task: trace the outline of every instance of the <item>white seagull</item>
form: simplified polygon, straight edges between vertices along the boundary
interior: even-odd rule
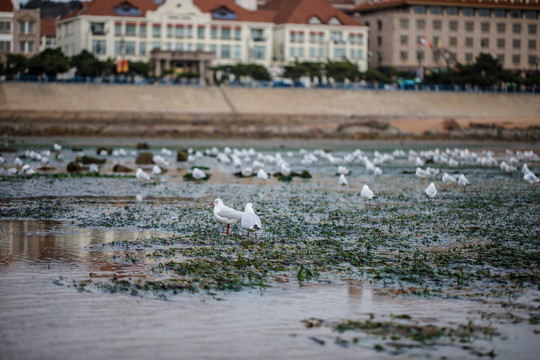
[[[351,172],[350,171],[347,167],[343,166],[338,166],[337,173],[338,171],[338,174],[343,175],[347,175]]]
[[[162,174],[162,170],[161,170],[160,166],[156,165],[154,165],[152,171],[153,176],[159,177],[157,176],[160,176]]]
[[[210,204],[214,206],[213,214],[214,212],[214,216],[220,223],[227,224],[227,228],[226,233],[227,235],[229,233],[230,225],[238,223],[243,217],[244,212],[236,210],[232,208],[225,206],[222,200],[218,198],[219,199],[215,199],[213,203]]]
[[[461,174],[459,178],[458,179],[458,184],[461,186],[466,186],[470,184],[468,179],[466,178],[464,174]]]
[[[338,180],[339,185],[343,185],[344,186],[348,185],[348,181],[345,175],[346,174],[341,174],[339,178],[339,182]]]
[[[257,178],[264,180],[268,180],[269,177],[265,170],[261,169],[259,169],[257,173]]]
[[[374,198],[374,194],[367,184],[365,184],[362,189],[361,192],[361,198],[368,200],[370,200]]]
[[[206,177],[206,173],[200,169],[198,168],[194,168],[192,172],[192,174],[193,178],[197,180],[204,179]]]
[[[433,182],[431,182],[425,190],[424,193],[425,194],[429,197],[433,198],[436,196],[437,192],[437,190]]]
[[[145,180],[149,180],[151,179],[150,175],[145,172],[140,168],[137,168],[136,175],[137,179]]]
[[[457,181],[455,177],[450,175],[449,174],[445,172],[443,175],[442,180],[445,183],[455,183]]]
[[[262,228],[261,221],[259,217],[255,213],[253,209],[253,203],[246,203],[245,211],[241,219],[241,225],[247,232],[247,239],[249,242],[249,233],[258,231]],[[256,242],[258,242],[256,232],[255,234]]]

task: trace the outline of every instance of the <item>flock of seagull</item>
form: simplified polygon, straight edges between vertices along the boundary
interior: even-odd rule
[[[390,153],[374,151],[372,159],[359,149],[338,157],[331,153],[320,149],[310,151],[302,149],[295,153],[290,151],[285,152],[267,153],[258,152],[253,149],[241,149],[225,147],[221,152],[216,146],[205,150],[188,149],[188,163],[193,163],[206,156],[216,158],[218,162],[233,167],[244,177],[254,176],[262,180],[268,180],[271,173],[286,176],[292,174],[290,161],[299,154],[301,164],[306,167],[323,160],[337,166],[338,186],[346,186],[350,183],[347,177],[351,172],[347,167],[348,164],[362,164],[370,175],[379,176],[384,172],[379,166],[397,159],[407,159],[415,168],[414,175],[420,179],[439,178],[439,168],[424,167],[428,160],[434,164],[445,165],[451,168],[456,168],[461,164],[474,164],[486,167],[499,166],[502,172],[511,174],[518,171],[520,164],[523,180],[532,185],[540,181],[535,173],[529,169],[527,162],[540,162],[540,157],[532,151],[518,151],[506,150],[506,156],[495,157],[495,153],[487,150],[475,152],[464,149],[429,150],[421,151],[409,150],[407,153],[399,148]],[[0,174],[4,173],[10,176],[37,174],[31,165],[37,163],[45,165],[52,161],[63,162],[62,145],[54,144],[53,149],[40,152],[28,150],[21,156],[15,157],[12,164],[7,164],[5,159],[0,154]],[[262,229],[261,220],[254,211],[252,203],[246,204],[244,211],[239,211],[227,206],[218,198],[213,202],[215,219],[219,222],[227,225],[226,235],[229,233],[230,225],[240,223],[241,227],[247,231],[248,238],[253,231],[257,240],[257,231]],[[153,155],[153,167],[150,175],[141,168],[136,169],[136,178],[142,180],[160,179],[164,168],[171,166],[170,158],[174,156],[173,151],[162,147],[160,154]],[[462,187],[467,187],[470,183],[465,174],[450,175],[445,171],[441,178],[442,183],[449,184],[454,183]],[[374,192],[365,183],[360,193],[361,198],[369,201],[375,198]],[[437,194],[436,182],[430,182],[423,192],[426,196],[433,199]],[[207,175],[202,169],[193,166],[192,175],[194,180],[206,179]],[[128,152],[123,149],[115,149],[112,154],[115,158],[127,156]],[[89,173],[99,173],[99,165],[90,164],[88,169]],[[136,195],[139,202],[144,200],[143,195]],[[129,155],[137,155],[137,151],[131,151]],[[101,156],[109,155],[106,151],[102,151]]]

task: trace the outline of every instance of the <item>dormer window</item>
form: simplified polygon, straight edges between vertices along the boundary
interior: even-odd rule
[[[311,24],[320,24],[322,23],[320,19],[316,16],[312,16],[309,20],[308,23]]]
[[[128,2],[124,2],[119,6],[115,8],[115,11],[116,15],[123,16],[141,16],[141,12],[140,9],[134,6]]]
[[[213,11],[212,14],[213,19],[220,20],[237,20],[237,15],[225,7],[223,7]]]
[[[342,25],[341,21],[335,17],[332,17],[328,22],[328,24],[333,25]]]

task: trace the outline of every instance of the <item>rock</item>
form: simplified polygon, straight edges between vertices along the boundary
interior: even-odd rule
[[[136,161],[135,159],[136,164],[142,165],[146,165],[153,164],[153,155],[150,153],[142,153],[137,156]]]
[[[113,172],[131,172],[134,170],[130,168],[119,164],[116,164],[113,168]]]
[[[103,150],[105,150],[109,156],[110,155],[111,155],[113,151],[113,149],[109,147],[101,147],[97,148],[97,150],[96,154],[99,155],[100,155]]]
[[[88,165],[93,163],[98,164],[103,164],[107,161],[104,159],[103,159],[87,156],[86,155],[81,157],[79,156],[75,159],[76,161],[81,163],[84,165]]]
[[[433,128],[426,130],[424,133],[424,135],[431,136],[436,136],[440,134],[438,130],[434,128]]]
[[[137,143],[137,149],[142,150],[147,150],[149,149],[149,145],[145,142],[140,142],[142,143]]]
[[[18,151],[14,148],[7,146],[5,146],[0,148],[0,152],[16,152]]]
[[[187,151],[183,150],[179,150],[177,153],[177,161],[180,162],[186,162],[188,159],[188,155]]]
[[[67,171],[68,173],[75,172],[80,172],[81,170],[81,166],[78,162],[72,161],[67,164]]]

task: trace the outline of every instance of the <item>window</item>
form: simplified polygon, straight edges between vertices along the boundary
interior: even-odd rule
[[[505,18],[506,16],[506,10],[499,9],[495,9],[497,10],[494,10],[494,16],[500,18]]]
[[[465,30],[469,32],[475,31],[474,30],[474,22],[465,22]]]
[[[115,47],[114,54],[117,55],[122,55],[123,53],[123,41],[115,41]]]
[[[316,34],[315,32],[311,32],[310,35],[309,39],[310,43],[315,43],[316,41]]]
[[[529,39],[528,42],[528,49],[536,49],[536,40],[534,39]]]
[[[323,58],[324,56],[324,50],[323,48],[319,48],[318,52],[319,54],[318,53],[319,58]]]
[[[236,27],[235,30],[234,36],[235,40],[241,40],[241,29],[240,27]]]
[[[115,8],[115,11],[116,15],[121,16],[139,16],[141,15],[141,11],[137,8],[129,4],[129,3],[126,2],[121,5]]]
[[[154,24],[152,28],[152,34],[154,38],[158,38],[161,37],[161,25],[157,24]]]
[[[484,23],[481,23],[481,31],[484,33],[489,33],[490,27],[490,23],[486,22],[482,22]]]
[[[255,45],[253,48],[253,58],[256,59],[262,59],[260,60],[266,59],[266,46],[262,45]]]
[[[203,26],[198,26],[197,33],[197,37],[200,39],[204,39],[205,37],[205,27]]]
[[[24,22],[19,22],[19,32],[24,34],[26,31],[26,25],[25,27],[26,23]],[[23,52],[25,51],[23,50],[19,50]],[[24,49],[24,42],[23,44],[22,43]]]
[[[188,25],[187,28],[187,38],[192,38],[193,36],[193,29],[192,25]]]
[[[217,45],[215,44],[211,44],[210,47],[210,52],[212,52],[214,58],[217,58]]]
[[[356,51],[354,49],[350,49],[350,58],[353,59],[354,59],[356,55]]]
[[[473,54],[469,52],[467,53],[465,53],[465,61],[468,62],[472,62],[473,60]]]
[[[505,33],[506,25],[505,23],[497,23],[497,32],[500,33]]]
[[[346,49],[344,48],[334,48],[334,58],[341,58],[346,57]]]
[[[513,33],[517,34],[520,33],[521,33],[521,24],[519,23],[515,23],[513,24],[512,25],[512,29]]]
[[[425,57],[424,55],[424,51],[417,51],[417,59],[418,61],[422,61]]]
[[[125,30],[125,34],[128,36],[135,36],[136,34],[136,24],[134,23],[127,23],[126,26]]]
[[[408,52],[406,51],[400,51],[400,59],[404,61],[408,59]]]
[[[503,38],[498,38],[497,41],[497,48],[502,49],[506,48],[505,47],[505,39]]]
[[[144,56],[146,56],[146,42],[140,42],[139,47],[139,55]]]
[[[335,17],[332,17],[328,22],[328,24],[333,25],[340,25],[342,24],[340,20]]]
[[[92,52],[95,54],[102,55],[106,54],[106,40],[92,40]]]
[[[437,62],[439,61],[441,56],[441,51],[439,50],[437,50],[433,52],[433,61]]]
[[[472,47],[473,45],[473,38],[471,37],[466,37],[465,40],[465,46],[468,47]]]
[[[184,49],[184,44],[182,43],[176,43],[176,45],[175,49],[178,51],[183,51]]]
[[[521,62],[521,58],[519,54],[514,54],[512,57],[512,62],[515,64],[519,64]]]
[[[219,8],[219,9],[212,12],[212,17],[217,20],[235,20],[237,19],[237,15],[235,13],[224,7]]]
[[[536,11],[528,10],[529,11],[525,11],[525,18],[530,19],[535,19],[537,18]]]
[[[241,59],[241,45],[234,45],[234,53],[233,55],[234,59]]]
[[[521,17],[521,11],[519,10],[510,10],[510,17],[514,19],[520,19]]]
[[[537,30],[537,25],[535,24],[529,24],[528,27],[528,33],[530,34],[534,34],[532,35],[536,34]]]
[[[92,22],[90,26],[91,27],[91,31],[93,35],[105,35],[105,31],[104,29],[105,27],[103,22]]]
[[[204,48],[204,44],[200,43],[197,43],[196,46],[196,50],[199,51],[204,51],[205,47]]]
[[[342,43],[343,41],[343,33],[340,31],[332,31],[331,34],[331,39],[332,39],[334,43]]]
[[[414,8],[413,9],[414,13],[421,14],[425,14],[426,12],[426,7],[421,5],[416,5],[412,7]]]
[[[231,39],[231,31],[230,27],[222,27],[221,32],[221,38],[226,40]]]
[[[362,51],[361,49],[357,51],[357,58],[361,60],[365,59],[364,58],[364,54],[363,49]],[[322,53],[321,56],[322,58]]]
[[[128,55],[135,55],[135,48],[136,44],[135,41],[126,41],[125,44],[125,54]]]
[[[178,38],[183,38],[184,36],[184,27],[181,25],[177,25],[175,29],[175,37]]]
[[[478,16],[483,17],[489,17],[490,15],[490,10],[488,9],[480,8],[482,9],[478,9]]]
[[[172,38],[173,36],[173,29],[172,25],[167,25],[167,38]]]
[[[34,43],[33,41],[29,41],[27,42],[28,52],[31,53],[34,51]]]
[[[407,19],[401,18],[400,21],[400,28],[404,29],[408,29],[409,25],[409,20]]]
[[[421,30],[425,29],[425,25],[426,21],[423,19],[417,19],[417,29]]]
[[[462,15],[465,16],[474,16],[474,12],[475,12],[473,8],[463,8],[462,11]]]
[[[265,41],[264,34],[264,30],[259,28],[252,28],[251,31],[251,37],[252,37],[254,41]],[[266,56],[262,57],[265,58]]]
[[[379,36],[377,38],[377,46],[380,46],[378,47],[382,46],[382,38],[383,37]]]
[[[320,44],[324,43],[324,33],[320,32],[319,35],[319,43],[322,43]]]
[[[146,24],[142,23],[139,28],[141,38],[142,37],[146,37],[147,31],[146,32],[147,27],[146,29]]]
[[[458,22],[456,21],[450,21],[449,24],[449,29],[452,31],[457,31],[458,27]]]
[[[296,41],[296,33],[295,31],[291,31],[289,34],[289,40],[291,43],[295,43]]]
[[[314,47],[310,47],[309,50],[309,57],[311,58],[315,58],[316,56],[316,49]]]
[[[531,64],[538,64],[538,60],[539,61],[537,56],[535,55],[529,55],[528,58],[528,63]]]
[[[231,50],[230,45],[226,45],[225,44],[221,45],[221,58],[227,59],[231,57]]]
[[[382,22],[381,20],[377,20],[377,28],[380,32],[382,30],[383,26]]]
[[[505,63],[504,62],[505,56],[504,54],[498,54],[497,57],[497,61],[501,64]]]
[[[34,33],[34,22],[29,22],[28,25],[28,33]]]
[[[447,7],[446,10],[446,14],[449,15],[457,15],[458,13],[458,9],[455,7]]]
[[[453,36],[449,38],[449,45],[452,46],[457,46],[457,37],[453,37]]]
[[[9,52],[11,51],[11,42],[9,41],[0,41],[0,51],[4,51]]]
[[[521,46],[521,40],[519,39],[513,39],[512,43],[512,47],[515,49],[519,49]]]
[[[433,47],[440,48],[441,46],[441,38],[438,36],[434,36],[433,39],[432,43]]]
[[[160,49],[161,47],[161,46],[160,42],[152,42],[152,49]]]
[[[298,56],[303,58],[304,56],[304,49],[303,47],[299,47],[298,50]]]
[[[484,48],[489,48],[489,38],[482,38],[481,41],[481,47]]]
[[[400,43],[404,45],[408,44],[408,36],[406,35],[401,35],[400,38]]]
[[[433,20],[433,29],[436,30],[441,30],[442,24],[441,20]]]
[[[442,10],[440,6],[432,6],[428,9],[430,9],[430,13],[433,14],[437,15],[442,13]]]
[[[309,19],[308,23],[311,24],[321,24],[321,22],[319,18],[315,16],[313,16]]]
[[[217,26],[212,26],[211,29],[211,33],[210,35],[211,39],[217,39]]]
[[[122,27],[121,23],[115,23],[115,35],[117,36],[121,36],[122,34]]]
[[[301,30],[298,34],[298,42],[300,43],[304,43],[305,38],[304,36],[304,32],[302,31]]]

